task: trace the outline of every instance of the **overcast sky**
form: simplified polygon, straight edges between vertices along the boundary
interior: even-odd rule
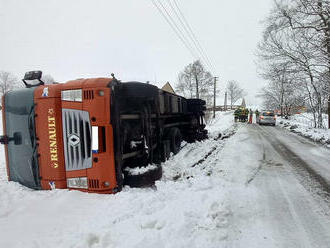
[[[24,0],[0,0],[0,70],[10,71],[21,79],[26,71],[40,69],[46,74],[50,74],[59,82],[85,77],[109,76],[113,72],[119,79],[128,80],[159,82],[157,86],[161,86],[168,80],[175,87],[178,73],[194,59],[153,5],[151,0]],[[213,61],[219,81],[219,86],[222,90],[228,80],[237,80],[248,93],[247,100],[252,106],[256,100],[255,95],[264,83],[257,73],[254,54],[257,43],[261,40],[262,26],[261,21],[265,18],[271,6],[273,0],[177,0],[185,16],[208,55]],[[223,89],[218,102],[222,101]]]

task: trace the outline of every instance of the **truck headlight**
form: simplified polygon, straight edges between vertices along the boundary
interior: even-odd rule
[[[65,101],[73,101],[82,102],[82,89],[77,89],[73,90],[65,90],[61,91],[61,99]]]
[[[98,153],[99,147],[98,132],[99,134],[98,126],[92,126],[92,153]]]
[[[67,184],[68,188],[80,188],[87,189],[88,187],[87,177],[78,177],[76,178],[68,178],[67,180]]]

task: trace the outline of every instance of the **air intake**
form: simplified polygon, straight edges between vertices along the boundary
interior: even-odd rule
[[[94,99],[94,91],[92,90],[84,90],[83,93],[83,99],[88,100]]]
[[[95,179],[89,179],[88,182],[88,187],[90,188],[94,188],[95,189],[99,188],[99,180]]]

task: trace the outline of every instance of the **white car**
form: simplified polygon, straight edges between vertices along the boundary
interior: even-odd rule
[[[274,111],[262,111],[258,119],[259,126],[260,125],[271,125],[275,126],[276,124],[276,117],[274,113]]]

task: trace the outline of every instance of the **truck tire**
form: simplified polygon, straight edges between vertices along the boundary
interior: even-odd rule
[[[174,127],[175,128],[171,128],[168,136],[170,141],[170,145],[171,151],[172,152],[175,154],[177,154],[179,151],[181,147],[182,137],[180,130],[178,128]]]
[[[208,131],[206,130],[202,130],[199,134],[198,141],[201,141],[208,138]]]
[[[154,185],[157,180],[161,179],[162,175],[162,167],[160,164],[156,164],[156,168],[151,170],[148,170],[147,172],[135,175],[132,175],[125,171],[124,172],[124,184],[129,186],[132,187],[146,187]]]

